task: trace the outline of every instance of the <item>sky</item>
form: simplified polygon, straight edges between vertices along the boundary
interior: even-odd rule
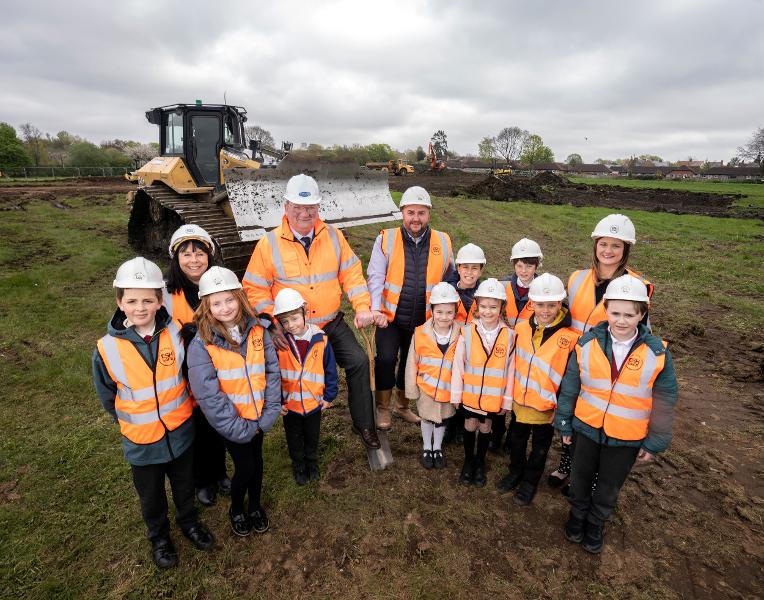
[[[435,130],[445,130],[451,151],[476,155],[479,140],[514,125],[541,136],[559,161],[576,152],[587,162],[653,153],[669,160],[728,160],[764,121],[761,101],[764,96],[764,0],[603,2],[424,1],[348,2],[343,1],[217,2],[144,1],[98,2],[29,1],[5,3],[0,14],[0,121],[16,126],[29,121],[49,134],[65,130],[95,142],[115,138],[157,142],[158,130],[146,121],[144,111],[155,106],[196,101],[237,104],[248,109],[249,122],[269,130],[275,139],[322,144],[387,143],[400,150],[425,146]]]

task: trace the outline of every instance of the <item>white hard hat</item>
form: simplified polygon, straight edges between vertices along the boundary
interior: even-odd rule
[[[137,257],[123,263],[118,269],[116,276],[113,282],[113,287],[125,289],[133,288],[150,289],[161,289],[165,286],[162,273],[156,264],[142,257]]]
[[[560,301],[566,298],[566,291],[563,282],[557,277],[549,273],[545,273],[535,278],[531,282],[528,294],[530,300],[539,302],[550,301]]]
[[[489,278],[480,283],[474,294],[475,298],[479,297],[490,298],[506,301],[507,297],[505,286],[495,278]]]
[[[486,259],[484,251],[478,246],[471,243],[469,243],[459,249],[455,261],[455,265],[464,264],[486,264]]]
[[[539,243],[527,238],[521,238],[512,248],[510,260],[513,260],[523,258],[536,257],[542,260],[543,256]]]
[[[211,236],[200,226],[193,224],[185,224],[176,230],[172,235],[169,247],[169,256],[173,259],[175,251],[179,245],[188,240],[197,240],[203,242],[209,249],[212,254],[214,254],[214,245]]]
[[[273,312],[274,316],[282,314],[301,308],[306,304],[305,301],[299,292],[293,289],[288,288],[284,288],[276,295]]]
[[[639,279],[629,274],[625,274],[611,281],[607,287],[604,295],[604,299],[609,300],[626,300],[640,302],[650,302],[646,285]]]
[[[636,240],[636,232],[633,224],[629,217],[619,214],[611,214],[599,221],[599,222],[590,236],[595,239],[605,237],[609,237],[622,240],[631,245],[635,244]]]
[[[433,286],[430,297],[430,305],[450,303],[458,303],[460,300],[458,293],[454,287],[450,284],[445,282],[441,282]]]
[[[200,298],[214,293],[239,289],[243,288],[234,272],[226,268],[218,266],[213,266],[206,271],[201,277],[199,281],[199,290],[198,295]]]
[[[321,194],[318,184],[314,178],[303,174],[299,174],[290,178],[287,184],[284,199],[294,204],[303,205],[318,205],[321,201]]]
[[[399,206],[399,208],[409,205],[419,205],[431,208],[432,206],[430,197],[427,191],[422,186],[411,186],[403,194]]]

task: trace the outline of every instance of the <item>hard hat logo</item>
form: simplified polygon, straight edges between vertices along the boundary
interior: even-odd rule
[[[622,286],[622,288],[621,288],[623,293],[629,293],[631,290],[629,286]]]
[[[143,280],[144,278],[144,274],[140,272],[136,272],[134,276],[136,280]]]
[[[213,281],[214,285],[218,286],[222,284],[223,282],[222,278],[216,277]]]
[[[613,226],[610,227],[610,232],[613,233],[618,233],[619,229],[618,226],[613,225]]]
[[[310,192],[306,191],[302,191],[297,194],[301,197],[309,197],[311,196]]]
[[[551,289],[549,288],[544,288],[543,291],[543,293],[547,295],[551,294]]]

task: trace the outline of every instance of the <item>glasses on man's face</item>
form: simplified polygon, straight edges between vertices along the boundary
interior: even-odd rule
[[[290,202],[289,205],[292,210],[299,213],[314,214],[318,213],[318,205],[301,205],[295,204]]]

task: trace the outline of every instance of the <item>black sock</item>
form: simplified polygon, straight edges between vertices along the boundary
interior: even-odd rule
[[[469,461],[473,459],[474,455],[475,444],[476,432],[472,431],[472,432],[465,430],[463,436],[463,443],[465,455],[465,459]]]
[[[491,432],[487,433],[479,432],[477,436],[477,458],[481,460],[485,459],[486,454],[491,437]]]

